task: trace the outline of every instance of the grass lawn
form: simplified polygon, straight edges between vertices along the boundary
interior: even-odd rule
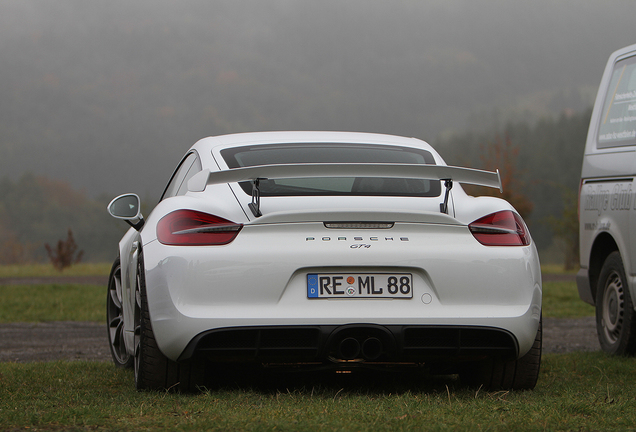
[[[552,354],[544,356],[539,384],[533,392],[488,392],[460,386],[455,377],[432,377],[414,373],[396,376],[378,372],[360,375],[321,375],[270,377],[262,376],[252,381],[239,377],[222,387],[208,390],[198,395],[185,395],[149,392],[138,393],[133,388],[131,371],[115,369],[110,363],[88,362],[63,362],[20,364],[0,363],[0,429],[5,430],[221,430],[333,430],[337,431],[426,430],[441,431],[474,430],[634,430],[636,423],[636,377],[633,358],[613,358],[597,353]]]
[[[106,296],[107,290],[106,286],[83,285],[77,284],[50,284],[48,285],[0,285],[0,323],[17,322],[66,321],[89,321],[106,322]]]
[[[580,300],[576,283],[572,281],[566,282],[543,282],[543,290],[542,309],[544,317],[555,318],[578,318],[595,315],[595,308],[592,306]]]
[[[65,269],[61,272],[53,267],[50,263],[48,264],[9,265],[0,265],[0,278],[15,278],[38,277],[73,276],[108,276],[113,263],[79,263]]]

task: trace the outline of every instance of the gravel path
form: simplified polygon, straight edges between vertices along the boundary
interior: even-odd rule
[[[597,336],[595,317],[585,317],[587,318],[571,319],[543,318],[543,353],[564,353],[576,351],[596,351],[601,349]]]
[[[105,323],[61,321],[59,322],[25,323],[18,323],[0,324],[0,362],[29,362],[59,360],[83,360],[104,361],[110,359],[110,355]]]

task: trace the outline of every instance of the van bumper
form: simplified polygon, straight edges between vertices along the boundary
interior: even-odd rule
[[[591,305],[595,306],[595,301],[591,288],[589,281],[588,269],[582,267],[576,275],[576,281],[579,294],[580,298],[585,302]]]

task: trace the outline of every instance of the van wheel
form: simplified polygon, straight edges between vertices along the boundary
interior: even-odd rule
[[[600,273],[596,296],[596,319],[598,338],[602,349],[608,353],[618,355],[632,355],[636,353],[636,322],[633,304],[629,291],[622,261],[619,251],[615,251],[606,258]]]

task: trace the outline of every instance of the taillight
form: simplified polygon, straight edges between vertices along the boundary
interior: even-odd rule
[[[224,245],[233,241],[237,236],[243,225],[234,223],[225,219],[212,215],[192,210],[177,210],[163,217],[159,222],[157,226],[157,238],[162,244],[169,245]]]
[[[531,240],[529,232],[522,218],[517,214],[508,210],[494,213],[483,217],[469,224],[469,228],[474,237],[483,245],[492,246],[524,246],[529,245]]]

